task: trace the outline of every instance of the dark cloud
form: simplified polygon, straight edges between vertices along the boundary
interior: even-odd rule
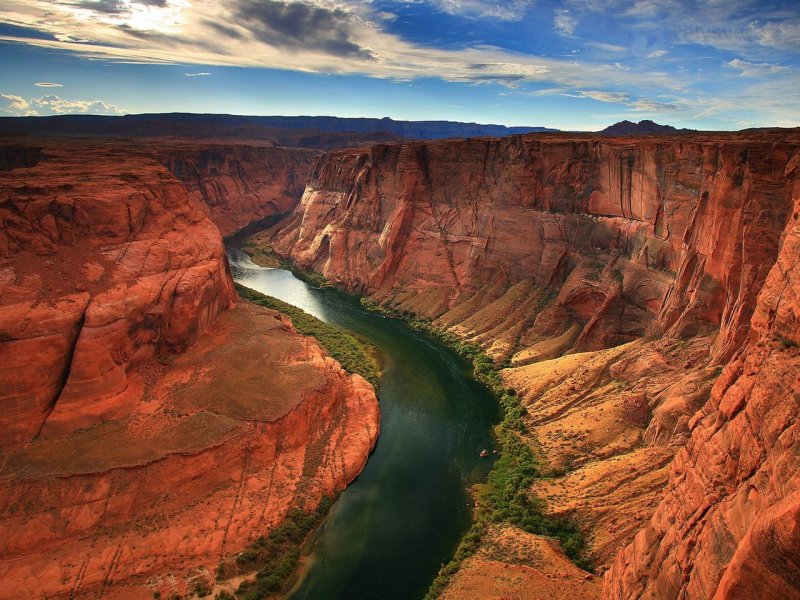
[[[130,13],[130,7],[120,0],[82,0],[74,5],[75,6],[104,14],[123,14]],[[167,6],[167,0],[135,0],[134,4],[138,4],[147,6],[151,6],[163,8]]]
[[[83,1],[76,3],[75,6],[86,9],[105,14],[117,14],[130,12],[128,8],[124,3],[119,0],[83,0]]]
[[[252,32],[259,40],[271,45],[286,48],[298,48],[322,51],[340,57],[368,59],[374,58],[372,53],[352,40],[350,33],[354,24],[352,15],[341,9],[330,9],[302,3],[258,0],[239,0],[235,9],[237,22]]]

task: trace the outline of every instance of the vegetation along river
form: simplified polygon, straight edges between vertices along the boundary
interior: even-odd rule
[[[293,600],[369,599],[420,600],[443,563],[450,558],[459,540],[470,524],[470,501],[466,489],[475,482],[484,481],[492,464],[492,457],[480,458],[480,451],[492,448],[491,427],[499,419],[498,405],[488,390],[472,378],[469,365],[441,343],[399,321],[364,309],[358,300],[331,288],[318,289],[300,280],[287,270],[263,268],[251,262],[248,256],[234,247],[227,250],[235,281],[245,286],[294,305],[324,321],[356,333],[379,349],[383,370],[378,394],[383,418],[377,447],[359,478],[342,493],[318,532],[307,573],[292,595]]]

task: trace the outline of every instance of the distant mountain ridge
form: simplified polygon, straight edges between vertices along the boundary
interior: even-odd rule
[[[612,125],[599,132],[604,135],[636,135],[659,134],[674,134],[693,133],[697,130],[683,128],[679,129],[669,125],[662,125],[650,120],[643,120],[637,123],[627,120],[623,120]]]
[[[43,117],[12,117],[0,118],[0,133],[19,133],[77,135],[147,136],[183,135],[194,137],[200,134],[237,137],[268,136],[277,132],[290,132],[300,130],[337,134],[380,134],[388,141],[397,136],[406,139],[434,139],[480,137],[498,137],[522,133],[559,131],[543,127],[509,127],[501,125],[466,123],[451,121],[397,121],[390,118],[347,118],[327,116],[248,116],[217,114],[165,113],[116,116],[79,115],[62,115]]]

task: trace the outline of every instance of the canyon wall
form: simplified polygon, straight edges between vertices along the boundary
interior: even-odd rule
[[[0,145],[0,445],[3,454],[0,466],[0,598],[150,597],[154,592],[184,594],[198,580],[213,584],[216,565],[282,521],[290,508],[314,509],[322,497],[338,492],[360,472],[377,437],[379,416],[374,390],[361,376],[347,374],[316,342],[297,333],[287,318],[274,311],[237,301],[221,237],[197,191],[189,190],[164,166],[163,154],[141,145],[82,141]],[[203,177],[228,176],[206,164]],[[235,152],[224,164],[233,165],[243,157]]]
[[[800,269],[800,152],[796,152],[784,171],[791,196],[790,209],[777,259],[760,265],[768,274],[758,293],[747,343],[726,366],[713,388],[708,402],[691,418],[691,438],[671,464],[669,483],[662,500],[647,525],[618,557],[606,577],[605,598],[800,598],[800,426]]]
[[[538,481],[531,492],[546,499],[551,512],[571,516],[587,531],[590,552],[602,573],[614,563],[604,583],[607,597],[710,597],[733,593],[767,562],[796,578],[798,566],[786,558],[798,542],[790,471],[800,466],[791,431],[799,411],[794,327],[796,250],[787,249],[797,212],[796,167],[800,136],[797,130],[759,130],[739,133],[633,138],[551,135],[391,145],[327,153],[316,162],[304,195],[294,214],[269,234],[273,250],[341,285],[480,344],[495,358],[506,362],[503,378],[520,391],[536,448],[556,475]],[[788,330],[759,334],[779,313]],[[756,381],[762,389],[779,384],[781,392],[757,402]],[[757,466],[764,470],[760,487],[748,483]],[[775,551],[759,557],[769,539],[778,540]],[[785,580],[774,579],[775,592],[790,589]],[[736,409],[716,409],[729,396]],[[722,426],[737,413],[738,426]],[[744,368],[748,379],[732,385]]]
[[[164,145],[160,158],[175,177],[180,180],[189,195],[207,204],[212,219],[225,237],[251,223],[267,217],[287,213],[294,209],[303,192],[311,165],[318,152],[314,150],[243,144],[192,144],[184,142]]]

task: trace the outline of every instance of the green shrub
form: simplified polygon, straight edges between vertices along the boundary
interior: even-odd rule
[[[242,600],[263,600],[281,591],[297,567],[301,554],[301,546],[309,534],[319,526],[336,498],[324,497],[315,511],[307,513],[297,509],[290,512],[284,522],[267,535],[258,538],[236,556],[235,561],[241,572],[255,572],[255,579],[242,581],[235,594]],[[217,572],[227,572],[231,570],[221,565]]]

